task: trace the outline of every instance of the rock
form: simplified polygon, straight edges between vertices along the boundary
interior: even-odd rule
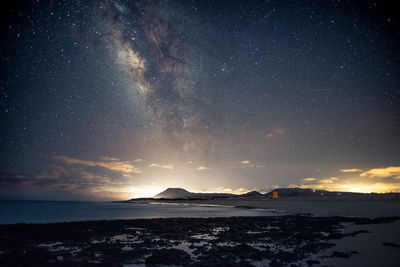
[[[157,265],[161,264],[166,265],[185,265],[189,263],[191,259],[190,255],[186,252],[181,250],[175,249],[160,249],[158,250],[153,250],[153,251],[152,255],[146,258],[145,263],[148,265]]]

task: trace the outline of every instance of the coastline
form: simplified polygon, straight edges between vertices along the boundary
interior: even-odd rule
[[[286,213],[279,211],[275,215],[263,216],[244,216],[218,217],[217,213],[212,217],[184,217],[141,219],[102,220],[37,224],[16,224],[0,225],[0,265],[9,266],[29,265],[38,266],[54,265],[59,266],[75,265],[80,266],[94,265],[117,266],[152,266],[160,264],[182,266],[276,266],[297,265],[352,266],[356,265],[369,266],[385,265],[392,266],[400,263],[400,220],[397,207],[400,202],[392,200],[339,200],[314,198],[281,198],[277,200],[254,198],[238,199],[184,200],[139,200],[122,202],[128,205],[135,203],[146,203],[174,205],[226,206],[242,208],[274,210],[286,210]],[[363,214],[369,216],[355,216],[355,214]],[[355,205],[364,209],[354,209]]]
[[[314,196],[310,197],[284,197],[277,199],[270,199],[262,197],[230,198],[198,199],[135,199],[122,202],[125,203],[156,203],[179,204],[213,205],[245,208],[264,209],[291,212],[291,213],[310,214],[321,216],[350,216],[372,218],[377,217],[400,216],[400,199],[393,197],[389,198],[385,197],[379,197],[371,198],[363,196]]]

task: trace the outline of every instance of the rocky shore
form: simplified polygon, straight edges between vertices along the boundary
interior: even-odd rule
[[[0,266],[72,266],[88,266],[95,265],[110,266],[161,265],[210,266],[255,266],[310,265],[319,264],[321,260],[331,257],[346,258],[358,253],[356,249],[348,251],[335,250],[329,254],[323,253],[335,246],[334,241],[352,236],[364,234],[368,231],[345,231],[349,226],[388,223],[392,223],[400,218],[390,217],[370,219],[364,218],[334,217],[319,217],[292,215],[290,216],[209,218],[174,218],[73,222],[46,224],[24,224],[0,225]]]

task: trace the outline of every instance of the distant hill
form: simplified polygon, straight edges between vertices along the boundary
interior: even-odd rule
[[[153,198],[187,198],[191,197],[193,193],[190,192],[182,188],[169,188],[164,191],[154,196]]]
[[[252,191],[244,194],[238,195],[241,197],[254,197],[263,196],[263,194],[257,191]]]
[[[271,194],[274,191],[278,192],[279,197],[285,197],[306,196],[313,196],[330,195],[349,194],[353,194],[355,193],[343,192],[339,192],[323,190],[316,190],[308,188],[278,188],[273,190],[266,194],[267,195]]]
[[[154,196],[153,198],[177,199],[208,199],[217,197],[221,198],[226,197],[230,197],[237,196],[233,194],[221,193],[193,193],[186,190],[182,188],[169,188],[164,191]]]
[[[316,190],[308,188],[278,188],[270,191],[269,193],[263,194],[257,191],[253,191],[240,195],[224,193],[196,193],[190,192],[182,188],[169,188],[164,191],[152,197],[158,199],[202,199],[225,198],[239,198],[254,197],[258,197],[262,198],[267,197],[274,191],[278,192],[278,197],[289,197],[312,196],[325,196],[357,194],[358,193],[342,192],[335,192],[323,190]]]

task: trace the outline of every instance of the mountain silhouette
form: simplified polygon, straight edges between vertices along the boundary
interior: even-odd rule
[[[182,188],[169,188],[164,191],[154,196],[153,198],[177,199],[208,199],[216,197],[230,197],[237,196],[233,194],[221,193],[193,193],[186,190]]]

